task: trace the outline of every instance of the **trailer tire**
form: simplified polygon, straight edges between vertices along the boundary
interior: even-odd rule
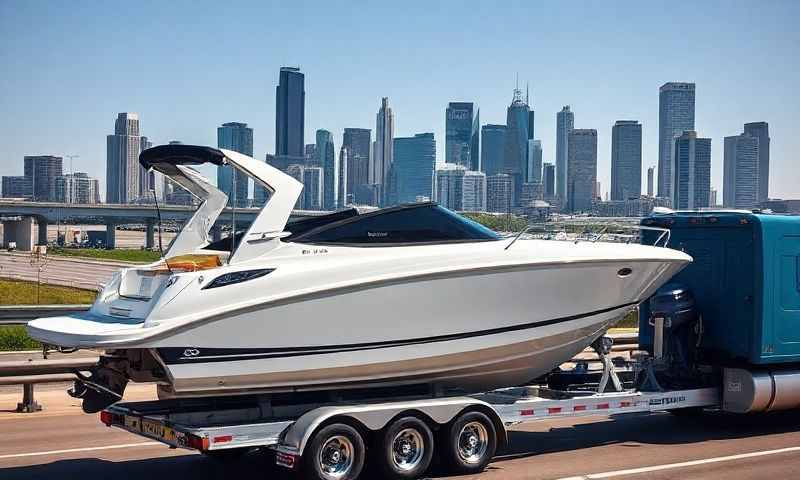
[[[483,413],[476,411],[471,411],[462,414],[456,418],[444,429],[440,446],[441,458],[448,469],[454,473],[465,474],[474,474],[483,471],[494,456],[497,446],[497,432],[491,419]]]
[[[341,423],[335,423],[326,426],[315,433],[306,448],[302,456],[303,460],[302,468],[303,472],[303,478],[318,480],[354,480],[358,478],[364,466],[366,450],[364,441],[360,433],[356,429],[349,425]]]
[[[382,478],[405,479],[411,479],[416,478],[427,470],[433,457],[434,441],[433,433],[428,425],[418,417],[401,417],[391,423],[383,432],[378,441],[378,446],[375,457],[383,474]]]

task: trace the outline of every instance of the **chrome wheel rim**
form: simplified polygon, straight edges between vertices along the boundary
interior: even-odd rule
[[[458,453],[461,460],[468,464],[476,464],[482,461],[488,447],[488,433],[484,425],[479,422],[474,421],[468,423],[463,426],[459,434],[458,441]]]
[[[417,429],[410,428],[402,430],[395,435],[391,443],[393,464],[399,471],[411,471],[419,465],[425,452],[425,446],[423,438]]]
[[[350,439],[341,435],[337,435],[329,438],[323,445],[318,454],[318,463],[320,470],[326,478],[334,480],[342,478],[349,473],[352,468],[354,461],[354,446]]]

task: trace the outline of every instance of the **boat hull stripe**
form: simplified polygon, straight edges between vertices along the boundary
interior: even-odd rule
[[[477,331],[401,340],[396,340],[351,344],[345,344],[322,346],[310,346],[271,348],[206,348],[198,346],[182,347],[166,347],[158,348],[159,355],[166,365],[170,365],[278,358],[338,353],[396,347],[450,341],[531,329],[566,322],[577,320],[609,312],[638,304],[640,302],[629,302],[629,303],[585,313],[541,321]]]

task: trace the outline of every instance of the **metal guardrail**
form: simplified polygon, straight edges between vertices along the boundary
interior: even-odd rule
[[[0,325],[24,325],[29,321],[41,317],[66,315],[77,312],[87,311],[92,306],[88,304],[75,304],[71,305],[24,305],[0,306]]]

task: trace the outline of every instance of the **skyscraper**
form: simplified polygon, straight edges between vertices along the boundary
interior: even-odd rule
[[[96,204],[100,202],[99,183],[97,179],[91,178],[85,173],[76,172],[76,173],[56,177],[54,183],[54,201],[69,204]]]
[[[541,182],[542,178],[542,145],[540,140],[528,139],[527,158],[527,177],[524,181],[528,183],[535,182]]]
[[[597,131],[593,129],[573,129],[569,134],[568,150],[569,154],[567,172],[567,210],[573,212],[587,212],[591,210],[596,188],[597,166]]]
[[[528,148],[530,111],[527,103],[523,99],[521,90],[515,88],[511,104],[507,109],[507,125],[503,166],[500,171],[514,176],[515,192],[519,192],[522,184],[528,177]],[[516,204],[516,197],[512,199],[512,203]]]
[[[574,113],[570,110],[570,106],[566,104],[558,114],[557,112],[556,147],[556,196],[565,202],[567,193],[567,176],[569,155],[568,153],[570,132],[574,129]]]
[[[343,145],[340,150],[338,162],[338,170],[336,188],[337,208],[342,208],[349,203],[353,202],[347,198],[350,196],[347,187],[347,179],[348,175],[347,172],[349,160],[348,159],[348,149]]]
[[[673,197],[672,192],[673,150],[675,143],[675,138],[680,136],[686,131],[695,131],[695,83],[668,82],[660,87],[659,96],[659,146],[658,169],[658,197]]]
[[[446,110],[445,162],[465,166],[468,170],[480,163],[476,157],[479,155],[477,148],[473,151],[473,144],[476,140],[476,119],[473,114],[474,106],[472,102],[450,102]]]
[[[2,176],[2,198],[17,198],[30,199],[31,195],[30,187],[26,182],[26,178],[23,176]]]
[[[347,191],[353,198],[353,202],[357,204],[369,204],[369,197],[365,198],[364,188],[370,183],[369,174],[369,168],[371,144],[371,130],[360,128],[345,128],[344,131],[342,146],[347,149],[348,154],[347,177]]]
[[[47,155],[39,156],[24,156],[24,169],[25,187],[30,193],[32,200],[42,202],[55,201],[54,190],[54,183],[57,177],[63,175],[63,161],[62,157]]]
[[[759,181],[758,190],[758,202],[763,202],[769,200],[769,184],[770,142],[768,122],[753,122],[744,124],[744,133],[751,136],[758,138],[758,177]]]
[[[711,138],[698,138],[696,131],[687,131],[674,140],[675,145],[672,150],[674,154],[674,159],[672,163],[674,167],[673,183],[671,187],[673,208],[680,209],[697,209],[709,206],[710,195],[711,145]]]
[[[480,161],[481,170],[488,175],[494,175],[500,172],[502,168],[505,149],[505,139],[507,129],[505,125],[500,125],[486,124],[481,129],[482,138],[481,145],[481,163]]]
[[[411,137],[399,137],[394,139],[394,146],[392,170],[393,179],[391,183],[393,187],[390,201],[395,204],[416,202],[419,197],[433,198],[433,185],[436,162],[436,145],[433,133],[421,133]]]
[[[228,122],[217,128],[217,147],[238,152],[251,157],[253,156],[253,129],[248,127],[246,123]],[[243,173],[235,171],[233,167],[225,165],[217,168],[217,187],[228,195],[228,206],[233,205],[234,193],[233,189],[235,184],[236,208],[248,206],[248,177]],[[255,185],[255,190],[264,189],[259,185]],[[254,193],[254,197],[261,197]]]
[[[305,102],[304,75],[299,68],[291,67],[281,67],[279,75],[279,83],[276,89],[276,148],[275,153],[276,157],[283,156],[304,157],[304,106]]]
[[[311,210],[321,210],[323,199],[323,169],[319,167],[303,167],[303,182],[304,209]]]
[[[465,166],[448,163],[443,163],[436,171],[436,201],[443,206],[454,211],[484,211],[486,207],[486,178],[485,173],[467,170]]]
[[[555,196],[555,184],[556,168],[554,164],[550,163],[544,163],[543,170],[544,198],[549,201]]]
[[[511,175],[501,173],[494,175],[487,175],[486,179],[487,189],[487,206],[486,210],[489,212],[502,213],[509,213],[513,206],[512,201],[514,197],[514,181]]]
[[[633,198],[639,198],[641,194],[642,146],[642,126],[638,121],[618,120],[612,128],[611,165],[611,200],[625,200]]]
[[[647,196],[649,197],[653,197],[654,189],[654,167],[650,166],[652,167],[648,167],[647,174]]]
[[[131,203],[143,200],[148,201],[148,185],[143,185],[141,179],[147,176],[138,161],[139,153],[150,144],[146,137],[140,136],[140,121],[137,113],[124,112],[118,114],[115,124],[114,135],[107,135],[106,196],[106,203]]]
[[[323,173],[323,184],[322,195],[323,199],[322,208],[326,210],[335,210],[337,207],[338,199],[337,192],[339,168],[333,142],[332,136],[329,131],[319,128],[316,132],[316,163],[321,166]]]
[[[759,204],[759,176],[760,138],[744,133],[740,135],[725,137],[724,142],[723,199],[723,206],[727,208],[752,209]]]
[[[378,197],[381,203],[385,203],[386,199],[387,188],[389,181],[389,174],[393,160],[394,116],[392,110],[389,106],[388,101],[388,97],[382,97],[381,106],[376,116],[376,139],[373,145],[373,153],[370,165],[369,176],[370,184],[375,185],[378,192]]]
[[[471,165],[468,167],[473,171],[481,171],[481,161],[480,138],[481,134],[480,123],[480,111],[477,107],[475,110],[472,127],[471,138],[471,146],[470,151]]]

